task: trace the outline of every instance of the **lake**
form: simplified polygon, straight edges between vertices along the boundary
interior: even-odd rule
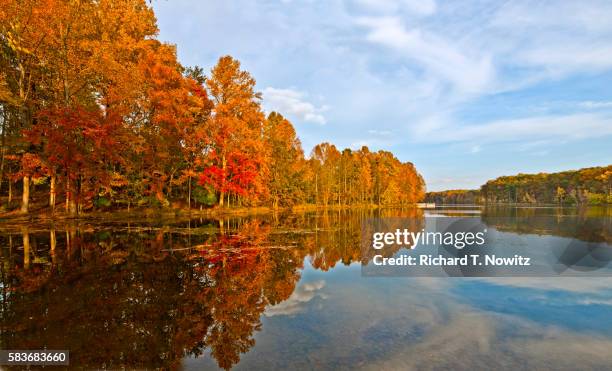
[[[406,217],[418,224],[433,216],[471,216],[504,233],[506,244],[526,240],[533,249],[544,243],[595,243],[612,248],[612,208],[449,207],[434,209],[327,211],[294,214],[288,213],[218,219],[164,220],[90,220],[22,225],[1,224],[1,349],[69,349],[71,368],[246,369],[515,369],[612,369],[612,278],[603,276],[583,277],[479,277],[475,278],[363,277],[362,266],[370,261],[360,253],[362,223],[369,218]]]

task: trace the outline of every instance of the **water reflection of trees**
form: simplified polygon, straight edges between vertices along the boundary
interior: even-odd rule
[[[549,235],[573,238],[583,241],[592,242],[603,242],[612,243],[612,208],[600,207],[578,208],[525,208],[487,207],[482,216],[483,222],[501,231],[525,234]]]
[[[18,226],[1,234],[1,321],[0,348],[5,349],[70,349],[71,365],[82,368],[177,368],[184,356],[213,357],[221,368],[230,368],[238,363],[242,355],[255,345],[255,333],[263,327],[260,319],[267,306],[278,304],[288,299],[295,290],[305,261],[316,269],[329,270],[340,264],[367,263],[371,257],[361,255],[362,223],[370,217],[401,217],[405,227],[419,231],[425,223],[420,209],[379,211],[335,211],[215,220],[193,220],[183,223],[122,224],[99,226],[71,224],[42,227]],[[483,214],[484,221],[500,229],[521,233],[551,234],[579,238],[601,238],[609,242],[611,215],[591,211],[531,209],[517,210],[509,217],[508,210],[487,209]]]
[[[3,262],[3,281],[6,285],[2,303],[2,349],[71,349],[71,364],[86,368],[149,367],[174,368],[185,355],[201,355],[207,348],[222,368],[229,368],[254,344],[253,333],[262,326],[259,319],[267,304],[277,303],[289,297],[297,282],[302,261],[294,258],[292,250],[258,247],[268,231],[253,221],[232,235],[201,236],[200,241],[207,248],[180,249],[187,236],[160,231],[149,233],[82,234],[77,229],[69,230],[51,246],[53,231],[48,236],[24,234],[21,239],[26,244],[9,250]],[[254,233],[258,239],[248,238]],[[40,259],[43,254],[49,259]]]
[[[319,214],[314,222],[313,228],[318,232],[308,238],[304,241],[310,261],[314,268],[326,271],[332,268],[338,263],[346,265],[356,262],[367,264],[373,257],[375,250],[368,249],[367,254],[363,254],[361,250],[363,227],[371,224],[367,221],[376,218],[390,218],[398,222],[398,226],[414,231],[420,230],[424,225],[423,213],[421,209],[410,208],[406,209],[386,209],[375,212],[368,210],[350,213],[339,211]],[[396,252],[399,246],[377,252],[390,256]]]
[[[260,318],[266,307],[286,300],[294,292],[306,256],[316,269],[328,270],[339,262],[346,264],[360,261],[361,222],[368,217],[379,216],[365,211],[361,213],[333,212],[221,220],[197,220],[175,225],[126,225],[101,228],[72,224],[46,230],[22,228],[2,235],[2,329],[0,346],[4,349],[70,349],[71,365],[84,368],[177,368],[183,356],[209,354],[221,368],[231,368],[255,343],[254,332],[261,329]],[[394,215],[415,216],[415,210],[408,212],[395,211]]]

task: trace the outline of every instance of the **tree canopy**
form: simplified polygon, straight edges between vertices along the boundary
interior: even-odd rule
[[[98,208],[162,207],[261,206],[281,207],[301,204],[344,205],[364,204],[403,205],[416,202],[423,196],[424,182],[412,163],[400,161],[387,151],[370,152],[368,148],[339,150],[331,143],[318,144],[307,159],[292,123],[279,112],[264,113],[261,94],[256,89],[256,79],[231,56],[221,56],[208,75],[200,66],[184,67],[177,59],[176,47],[157,40],[157,26],[153,10],[145,0],[110,1],[20,0],[0,0],[0,111],[2,148],[0,170],[0,194],[7,196],[5,209],[29,213],[31,198],[40,209],[56,210],[57,203],[63,202],[65,212],[73,214]],[[21,205],[13,201],[14,187],[21,188]]]
[[[504,176],[488,181],[477,190],[451,190],[427,193],[425,198],[426,202],[434,202],[440,204],[509,203],[520,203],[533,204],[537,203],[560,204],[589,204],[594,205],[612,203],[612,165],[601,167],[593,167],[554,173],[522,174],[510,176]]]

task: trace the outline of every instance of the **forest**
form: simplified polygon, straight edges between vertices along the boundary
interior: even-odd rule
[[[0,110],[1,132],[0,189],[2,211],[17,214],[56,212],[72,215],[90,211],[144,208],[206,209],[214,207],[285,207],[297,205],[410,205],[424,198],[425,183],[412,163],[399,161],[392,153],[384,151],[372,152],[366,147],[340,150],[330,143],[320,143],[306,157],[292,123],[279,112],[264,113],[261,93],[257,92],[255,78],[232,56],[221,56],[209,73],[199,66],[182,66],[178,60],[175,46],[159,41],[155,15],[146,0],[92,0],[76,1],[54,0],[0,0]]]
[[[431,192],[427,192],[425,198],[425,202],[439,204],[476,204],[480,203],[480,194],[479,190],[468,190],[459,189],[455,190],[450,190]]]
[[[513,176],[503,176],[487,182],[480,189],[481,196],[484,202],[489,203],[548,203],[571,204],[601,204],[612,203],[612,165],[601,167],[592,167],[555,173],[521,174]]]
[[[568,204],[591,205],[612,204],[612,165],[601,167],[593,167],[554,173],[522,174],[511,176],[504,176],[488,181],[478,190],[452,190],[427,193],[425,197],[426,202],[434,202],[438,204],[512,203],[539,204]]]

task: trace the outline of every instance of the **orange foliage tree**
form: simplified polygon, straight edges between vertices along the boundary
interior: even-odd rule
[[[3,180],[8,180],[8,206],[12,208],[12,183],[20,183],[22,187],[21,212],[29,212],[30,184],[34,181],[38,192],[48,192],[48,205],[54,211],[57,197],[63,196],[69,214],[109,205],[171,206],[171,201],[186,200],[186,206],[191,210],[193,200],[209,206],[214,204],[289,206],[300,204],[344,205],[367,204],[403,205],[417,201],[424,192],[424,183],[412,164],[401,162],[389,152],[370,152],[367,148],[338,150],[333,144],[323,143],[314,148],[309,159],[305,158],[293,124],[276,111],[265,117],[254,78],[231,56],[222,56],[207,77],[200,67],[186,68],[177,61],[176,47],[156,41],[157,27],[153,9],[146,0],[65,1],[61,0],[0,0],[0,112],[2,116],[2,146],[0,165],[0,194]],[[193,177],[198,180],[197,197],[192,195]]]
[[[261,136],[264,122],[264,116],[259,103],[261,95],[254,90],[255,81],[248,72],[240,70],[240,63],[228,55],[220,58],[217,64],[212,70],[211,77],[205,81],[214,104],[210,137],[206,151],[208,156],[207,163],[200,178],[200,183],[212,185],[219,195],[219,205],[223,206],[226,195],[231,196],[243,197],[248,195],[250,199],[255,199],[265,192],[262,181],[267,171],[267,151]]]

